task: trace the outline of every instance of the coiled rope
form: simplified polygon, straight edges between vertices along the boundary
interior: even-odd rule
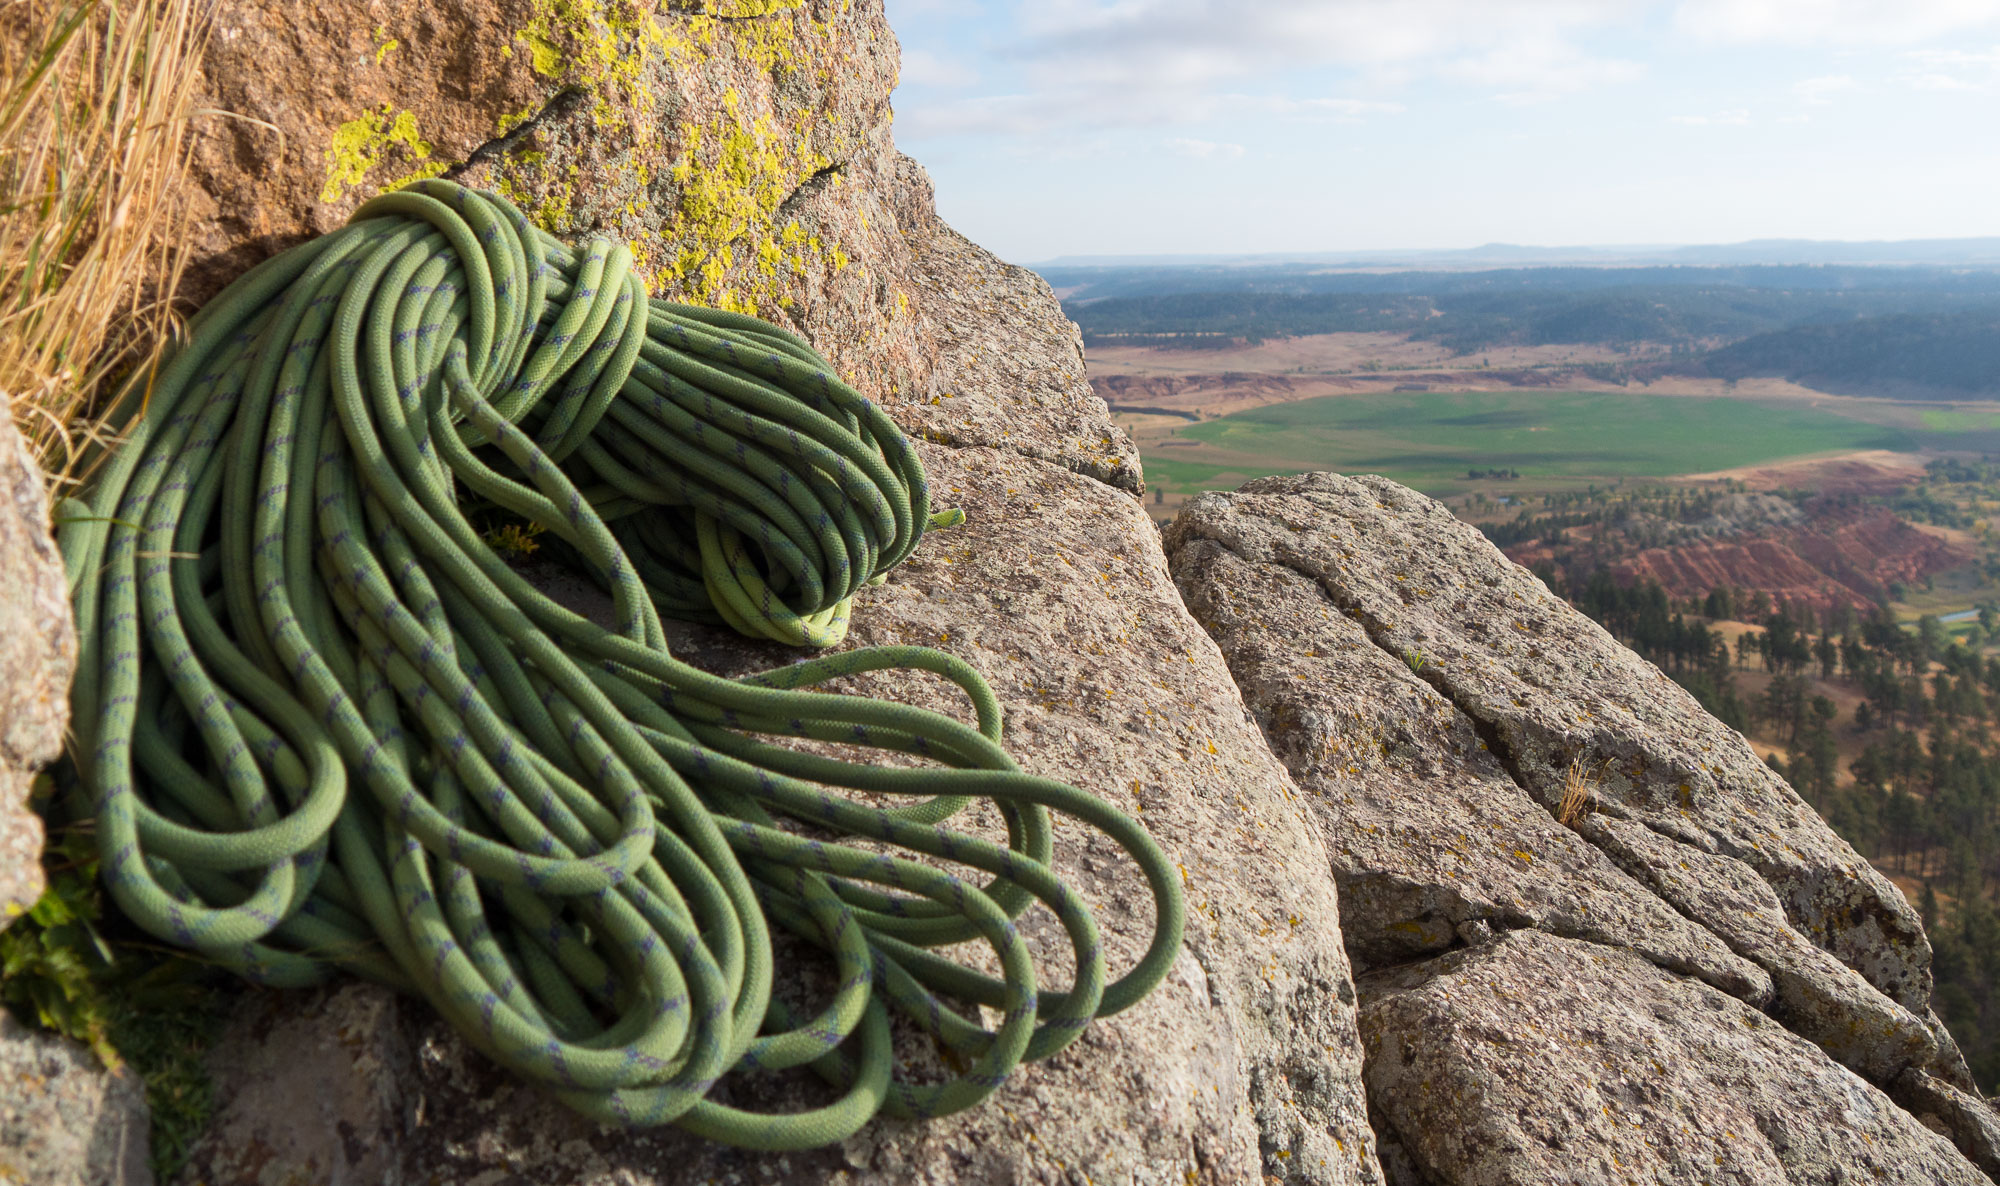
[[[669,1123],[752,1150],[800,1149],[844,1139],[879,1111],[922,1118],[961,1110],[988,1096],[1019,1063],[1063,1049],[1090,1019],[1129,1007],[1161,980],[1178,948],[1184,912],[1175,871],[1141,826],[1088,792],[1021,772],[1000,747],[1000,707],[976,671],[946,653],[907,645],[845,651],[730,681],[673,659],[660,615],[707,618],[797,645],[838,641],[853,593],[911,553],[929,521],[924,470],[896,427],[800,340],[756,319],[649,299],[622,245],[563,246],[493,195],[431,180],[366,203],[348,226],[255,267],[204,309],[143,400],[89,492],[58,513],[83,649],[73,696],[78,777],[94,798],[106,883],[121,909],[149,931],[269,985],[307,985],[340,968],[421,993],[480,1050],[594,1118],[634,1125]],[[1133,858],[1156,903],[1151,944],[1134,966],[1110,980],[1090,910],[1051,870],[1051,809],[1103,831]],[[462,506],[537,523],[609,592],[618,625],[604,629],[548,599],[490,548]],[[723,1074],[807,1065],[839,1087],[836,1102],[803,1113],[757,1114],[706,1098]],[[911,706],[810,690],[837,677],[892,667],[933,672],[968,694],[978,728]],[[1055,915],[1074,955],[1070,988],[1050,992],[1014,921],[1035,901]],[[891,1011],[934,1040],[957,1074],[898,1075],[891,1054]],[[871,766],[767,739],[800,738],[920,755],[936,765]],[[977,800],[998,806],[1005,845],[945,825]],[[820,969],[775,966],[772,926],[799,938]],[[816,1016],[796,1016],[773,998],[774,981],[825,1000]],[[988,947],[997,976],[939,950],[968,941]]]

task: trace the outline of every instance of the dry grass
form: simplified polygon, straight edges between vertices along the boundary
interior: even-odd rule
[[[1600,765],[1595,771],[1587,767],[1581,755],[1573,758],[1564,776],[1562,797],[1559,802],[1556,815],[1559,823],[1568,826],[1586,812],[1593,792],[1599,783],[1604,766]]]
[[[0,0],[0,389],[56,493],[83,477],[101,439],[111,389],[128,375],[149,376],[175,326],[171,300],[184,260],[187,148],[201,35],[199,0]]]

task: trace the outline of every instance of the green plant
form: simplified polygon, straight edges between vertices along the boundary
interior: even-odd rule
[[[1426,665],[1426,659],[1418,649],[1405,649],[1403,653],[1404,661],[1413,673],[1420,673]]]
[[[116,962],[115,953],[97,926],[103,912],[94,839],[83,826],[53,831],[43,855],[48,887],[27,913],[0,933],[0,1001],[30,1022],[90,1045],[107,1067],[117,1067],[121,1062],[110,1040],[113,1008],[102,990],[102,977]]]
[[[144,1083],[151,1120],[151,1161],[156,1177],[165,1181],[178,1172],[212,1108],[212,1088],[202,1058],[220,1020],[222,997],[211,978],[211,969],[179,953],[159,948],[105,914],[95,837],[87,823],[52,827],[43,858],[48,887],[31,909],[0,932],[0,1002],[23,1021],[88,1044],[108,1069],[127,1067]]]
[[[523,521],[507,521],[484,531],[481,538],[500,555],[512,557],[526,557],[537,551],[540,546],[537,538],[547,530],[543,524]]]

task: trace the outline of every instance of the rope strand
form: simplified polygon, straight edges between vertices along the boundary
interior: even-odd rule
[[[838,653],[731,681],[672,657],[660,617],[707,621],[794,646],[829,647],[844,638],[853,595],[910,554],[927,528],[963,520],[931,509],[922,466],[897,427],[802,341],[760,320],[650,299],[622,245],[563,246],[495,196],[433,179],[364,204],[347,227],[258,265],[202,310],[85,499],[66,502],[59,531],[83,645],[73,699],[75,768],[94,799],[106,881],[119,907],[146,930],[268,985],[302,986],[344,970],[422,994],[484,1054],[598,1120],[675,1125],[758,1151],[808,1148],[844,1139],[877,1114],[940,1116],[980,1102],[1020,1063],[1062,1050],[1089,1020],[1130,1006],[1157,985],[1177,953],[1184,916],[1177,874],[1143,828],[1090,793],[1021,772],[1000,746],[1000,705],[976,671],[941,651],[899,645]],[[1131,856],[1156,903],[1151,944],[1113,980],[1090,911],[1051,869],[1051,811],[1101,831]],[[616,626],[603,629],[546,597],[486,544],[466,509],[534,523],[610,594]],[[831,1105],[790,1115],[747,1112],[705,1098],[720,1076],[809,1065],[840,1089]],[[921,708],[815,690],[834,678],[895,667],[936,673],[968,695],[977,728]],[[819,1015],[797,1019],[775,1000],[774,925],[823,954],[835,986]],[[1053,913],[1074,952],[1072,984],[1050,992],[1014,922],[1034,902]],[[931,1036],[964,1071],[940,1083],[898,1079],[889,1049],[892,1013]],[[888,768],[791,749],[759,734],[918,753],[938,765]],[[998,806],[1005,845],[945,826],[976,800]],[[992,951],[997,978],[938,951],[970,941]],[[849,797],[855,791],[906,801],[887,810]],[[990,1030],[970,1005],[1001,1011]]]

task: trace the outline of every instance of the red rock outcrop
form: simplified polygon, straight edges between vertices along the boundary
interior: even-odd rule
[[[1609,562],[1610,569],[1621,585],[1656,581],[1675,598],[1701,597],[1718,586],[1764,591],[1777,600],[1809,603],[1819,611],[1845,605],[1862,608],[1875,604],[1892,583],[1910,585],[1973,561],[1969,550],[1946,538],[1923,530],[1885,509],[1811,519],[1802,525],[1773,527],[1740,537],[1645,549]],[[1550,559],[1550,549],[1539,540],[1508,549],[1509,558],[1527,566]]]

